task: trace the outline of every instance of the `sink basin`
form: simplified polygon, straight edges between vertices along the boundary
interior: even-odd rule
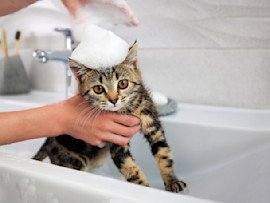
[[[153,188],[148,188],[125,182],[109,157],[104,166],[91,172],[82,172],[49,164],[48,158],[42,163],[30,159],[40,147],[45,138],[25,141],[4,146],[0,146],[0,168],[1,172],[0,183],[0,202],[21,202],[22,198],[26,202],[46,202],[45,199],[52,199],[51,202],[84,202],[90,199],[94,202],[206,202],[214,201],[221,202],[269,202],[270,196],[268,189],[270,185],[269,177],[270,159],[270,110],[255,110],[204,106],[178,103],[178,113],[161,118],[164,126],[167,139],[173,153],[175,161],[175,168],[178,176],[188,184],[188,194],[173,194],[165,191],[155,162],[152,156],[148,145],[140,134],[135,135],[131,142],[131,149],[135,159]],[[20,110],[39,106],[63,99],[58,94],[52,94],[34,92],[30,95],[10,98],[0,97],[0,111]],[[36,99],[36,95],[43,95]]]

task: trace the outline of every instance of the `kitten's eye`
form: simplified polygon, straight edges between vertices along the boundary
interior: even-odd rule
[[[118,82],[118,86],[120,89],[124,89],[127,88],[129,83],[128,84],[128,80],[121,80]]]
[[[93,87],[95,93],[100,94],[104,92],[104,89],[101,85],[97,85]]]

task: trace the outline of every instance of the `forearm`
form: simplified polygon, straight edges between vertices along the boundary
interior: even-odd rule
[[[77,95],[61,102],[38,108],[23,111],[0,113],[0,145],[43,137],[54,137],[63,134],[67,134],[91,144],[95,146],[108,141],[119,145],[123,145],[127,144],[135,133],[139,131],[140,127],[140,120],[134,116],[117,114],[118,113],[102,111],[92,116],[92,111],[96,112],[96,109],[89,104],[80,96]]]
[[[0,16],[4,16],[17,11],[28,6],[29,5],[34,3],[38,0],[0,0]]]
[[[24,140],[45,137],[57,136],[60,131],[60,127],[57,121],[59,112],[55,104],[46,106],[34,109],[22,111],[0,113],[0,145],[7,144]]]

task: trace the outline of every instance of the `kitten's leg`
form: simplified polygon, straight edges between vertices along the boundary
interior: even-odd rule
[[[129,145],[121,146],[114,144],[113,143],[110,149],[111,155],[111,156],[115,164],[119,170],[129,183],[130,182],[135,183],[146,186],[150,186],[146,179],[144,175],[138,167],[135,162],[131,154],[129,149]]]
[[[53,164],[70,168],[78,170],[85,171],[87,166],[87,158],[79,155],[72,152],[64,151],[61,150],[61,148],[53,147],[49,154],[50,159]]]
[[[150,115],[146,112],[147,114],[141,115],[142,130],[145,136],[145,137],[149,143],[150,144],[152,153],[159,167],[161,176],[164,182],[165,188],[168,191],[177,192],[177,193],[183,190],[186,186],[186,184],[182,181],[178,180],[178,179],[175,174],[173,164],[173,159],[171,154],[170,149],[164,135],[164,131],[159,120],[157,116]]]
[[[42,161],[48,156],[48,152],[50,148],[51,142],[51,138],[47,138],[46,140],[39,150],[33,158],[33,159],[37,160]]]

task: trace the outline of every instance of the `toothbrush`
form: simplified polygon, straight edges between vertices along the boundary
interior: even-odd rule
[[[2,29],[2,34],[3,46],[4,56],[7,57],[8,57],[7,41],[6,38],[6,33],[4,29]]]
[[[4,48],[3,47],[1,39],[0,41],[0,48],[4,53]]]
[[[18,53],[18,52],[20,45],[22,33],[21,31],[17,31],[15,36],[16,42],[15,55],[19,54]]]

